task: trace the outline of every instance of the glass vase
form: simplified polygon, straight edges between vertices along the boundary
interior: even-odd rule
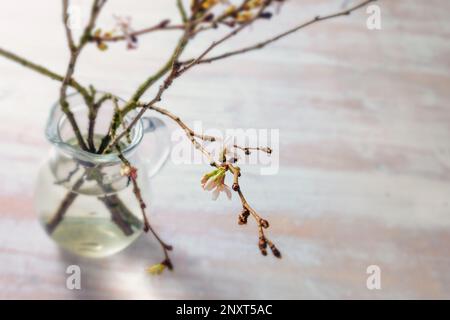
[[[85,151],[78,147],[77,141],[67,117],[61,110],[59,103],[55,103],[51,110],[46,129],[46,135],[52,146],[49,155],[40,167],[35,190],[35,205],[41,224],[52,239],[64,249],[78,255],[97,258],[112,255],[124,249],[138,238],[143,228],[143,220],[140,205],[133,191],[133,185],[127,176],[121,174],[122,163],[117,153],[98,154]],[[167,128],[162,120],[152,117],[143,117],[133,128],[127,137],[123,139],[121,146],[123,154],[137,170],[137,180],[144,202],[149,203],[149,178],[158,172],[168,157],[171,142]],[[108,133],[113,113],[117,105],[108,99],[100,108],[94,128],[93,141],[97,149],[103,137]],[[82,133],[88,132],[89,125],[88,108],[79,94],[68,95],[68,102]],[[136,116],[136,112],[130,112],[123,120],[124,126]]]

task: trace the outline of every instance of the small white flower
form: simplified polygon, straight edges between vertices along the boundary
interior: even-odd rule
[[[208,191],[212,191],[212,200],[216,200],[222,191],[223,191],[230,200],[232,195],[230,188],[225,184],[225,178],[226,170],[223,168],[218,168],[207,174],[202,177],[201,182],[203,189]]]
[[[224,192],[229,200],[231,200],[232,194],[230,189],[223,181],[219,184],[218,184],[212,194],[212,199],[216,201],[221,192]],[[224,177],[221,179],[224,180]]]
[[[117,16],[113,16],[116,20],[116,24],[118,28],[122,31],[126,41],[127,45],[127,49],[136,49],[137,47],[137,42],[138,44],[137,38],[133,33],[134,31],[131,26],[131,17],[127,16],[125,17]]]

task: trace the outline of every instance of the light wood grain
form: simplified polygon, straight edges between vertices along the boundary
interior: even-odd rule
[[[203,120],[204,127],[224,128],[280,128],[280,173],[273,176],[261,176],[255,173],[243,177],[242,185],[254,206],[272,222],[270,233],[284,254],[281,262],[258,253],[255,225],[237,226],[238,200],[210,202],[210,195],[202,192],[198,181],[207,168],[199,165],[176,165],[170,162],[153,181],[152,219],[164,237],[174,245],[175,272],[154,278],[143,272],[148,265],[160,260],[160,252],[152,239],[143,237],[123,253],[105,260],[85,260],[60,252],[39,226],[33,208],[34,177],[50,146],[44,139],[43,129],[48,112],[58,93],[58,84],[0,58],[0,298],[136,298],[140,299],[215,298],[450,298],[450,108],[450,25],[448,18],[450,3],[444,0],[420,1],[379,1],[382,10],[382,31],[368,31],[365,26],[366,12],[316,25],[260,51],[194,69],[167,92],[164,105],[188,121]],[[60,18],[60,7],[56,1],[20,1],[0,1],[0,45],[61,72],[68,58]],[[81,81],[128,96],[139,83],[162,62],[178,36],[176,32],[144,36],[137,51],[126,51],[123,44],[113,45],[106,54],[90,47],[82,55],[77,76]],[[263,23],[226,44],[221,50],[236,48],[288,28],[317,14],[332,12],[339,8],[339,1],[291,0],[270,23]],[[110,1],[100,20],[101,25],[112,25],[112,13],[132,15],[137,28],[150,25],[167,16],[178,19],[174,1]],[[74,262],[82,267],[82,291],[66,290],[66,267]],[[366,267],[374,263],[382,268],[382,290],[369,291],[366,287]],[[212,32],[198,40],[188,53],[199,52],[215,38]]]

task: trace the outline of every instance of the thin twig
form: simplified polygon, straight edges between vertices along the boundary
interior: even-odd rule
[[[258,231],[259,239],[258,245],[260,250],[263,255],[267,255],[266,248],[268,244],[272,252],[275,257],[281,258],[281,254],[280,252],[273,243],[273,242],[268,239],[264,232],[264,230],[269,228],[269,222],[261,217],[255,210],[251,207],[243,194],[241,187],[239,183],[239,178],[241,174],[240,169],[228,163],[227,167],[233,175],[233,184],[232,189],[238,193],[241,203],[243,207],[243,212],[239,218],[239,223],[244,225],[247,221],[248,212],[250,213],[256,222],[258,227]]]
[[[215,47],[238,33],[246,27],[252,24],[256,18],[272,1],[267,1],[259,10],[257,15],[219,40],[213,43],[196,59],[189,64],[180,69],[180,64],[176,63],[178,58],[183,51],[190,37],[190,33],[192,30],[192,25],[187,24],[185,32],[180,40],[174,53],[169,61],[172,65],[170,74],[166,78],[160,87],[155,97],[149,102],[143,105],[141,109],[132,121],[128,124],[127,129],[123,131],[118,135],[116,136],[105,150],[111,149],[117,145],[118,141],[125,136],[144,114],[146,111],[156,103],[160,101],[163,94],[171,85],[175,79],[195,65],[196,61],[200,60]],[[141,87],[135,94],[130,101],[133,101],[133,107],[136,107],[136,102],[147,89],[147,83],[144,83]],[[127,110],[127,105],[123,110]],[[130,106],[130,103],[126,104]]]
[[[137,182],[137,169],[131,166],[130,162],[125,158],[121,151],[120,147],[116,147],[119,154],[120,159],[124,165],[129,171],[128,177],[131,181],[133,186],[133,192],[140,206],[144,224],[143,230],[147,233],[150,231],[160,245],[163,251],[165,257],[162,263],[164,264],[171,270],[173,269],[173,265],[170,259],[168,252],[172,250],[172,246],[164,242],[152,226],[149,221],[146,214],[146,205],[142,197],[141,191]]]
[[[233,37],[252,24],[259,16],[271,3],[271,1],[267,1],[264,5],[261,6],[256,14],[251,19],[246,22],[242,23],[239,27],[230,32],[220,39],[216,41],[212,42],[212,44],[205,49],[197,58],[188,63],[186,63],[184,67],[180,69],[179,74],[181,74],[185,72],[195,65],[199,63],[206,55],[219,45],[229,39]]]
[[[16,54],[1,48],[0,49],[0,55],[10,60],[20,64],[25,67],[34,71],[51,79],[61,82],[65,79],[63,76],[52,71],[45,67],[38,64],[32,62]],[[88,90],[75,80],[71,77],[68,83],[69,86],[75,89],[84,97],[89,95]]]
[[[297,31],[306,27],[314,24],[318,22],[323,21],[334,18],[351,14],[352,12],[364,7],[368,4],[378,0],[367,0],[363,2],[350,8],[340,12],[328,15],[322,16],[317,16],[310,20],[266,40],[253,45],[236,50],[232,51],[209,58],[197,60],[196,63],[201,64],[206,63],[210,63],[214,61],[230,57],[236,55],[263,48],[268,45],[289,35]],[[189,64],[194,62],[194,60],[183,62]]]
[[[95,26],[95,22],[106,0],[94,0],[91,10],[89,21],[85,28],[78,45],[74,44],[73,36],[68,24],[69,16],[68,12],[69,2],[68,0],[63,0],[63,13],[62,11],[63,22],[66,32],[70,54],[69,64],[60,89],[60,103],[62,111],[65,113],[69,121],[77,139],[79,146],[84,150],[88,151],[89,149],[84,140],[78,125],[72,112],[71,112],[69,104],[67,100],[67,87],[74,73],[77,60],[82,49],[86,44],[92,31]],[[85,101],[89,108],[92,108],[92,98],[89,98]]]
[[[116,42],[125,40],[129,37],[136,37],[147,34],[157,31],[170,30],[184,30],[184,25],[169,25],[170,21],[166,19],[157,24],[153,26],[132,32],[126,35],[108,36],[91,36],[88,41],[99,42]]]
[[[94,102],[93,103],[91,107],[89,109],[88,117],[89,121],[88,126],[88,135],[87,140],[90,151],[90,152],[95,153],[96,149],[94,140],[95,126],[98,113],[99,110],[103,103],[111,99],[114,99],[113,95],[109,93],[105,93],[100,97],[98,101]],[[95,97],[95,91],[92,96]]]
[[[178,9],[183,23],[186,23],[188,18],[187,15],[186,11],[182,2],[182,0],[176,0],[177,6]]]

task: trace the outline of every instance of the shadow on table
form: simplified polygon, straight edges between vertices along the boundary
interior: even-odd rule
[[[79,265],[81,272],[81,289],[71,290],[75,299],[190,299],[213,298],[212,292],[220,292],[221,283],[212,284],[210,278],[197,270],[196,264],[201,264],[200,269],[211,269],[204,262],[189,255],[182,247],[182,243],[173,243],[174,249],[172,256],[175,267],[174,272],[166,271],[160,275],[154,276],[146,272],[147,267],[162,260],[163,255],[157,242],[148,235],[142,235],[136,242],[119,254],[110,257],[98,259],[85,258],[73,255],[63,250],[60,250],[62,265],[66,268],[71,265]]]

